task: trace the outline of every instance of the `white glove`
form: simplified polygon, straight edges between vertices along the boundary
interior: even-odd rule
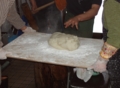
[[[22,32],[27,33],[35,33],[37,31],[31,28],[32,27],[28,27],[24,30],[22,30]]]
[[[0,59],[5,60],[3,59],[7,59],[7,56],[5,56],[11,52],[8,52],[1,48],[0,51]]]
[[[97,61],[96,61],[94,65],[93,65],[89,68],[87,69],[91,69],[90,68],[97,72],[101,72],[101,73],[106,71],[106,67],[108,60],[106,60],[102,58],[99,56]]]
[[[84,80],[82,81],[87,82],[91,77],[93,73],[93,70],[88,70],[84,68],[74,68],[74,72],[75,71],[78,78]]]

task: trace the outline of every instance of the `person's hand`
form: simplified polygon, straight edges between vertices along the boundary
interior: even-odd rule
[[[95,64],[88,68],[91,69],[92,69],[97,72],[101,72],[101,73],[106,71],[106,67],[108,60],[106,60],[102,58],[99,56],[97,62],[96,60]]]
[[[6,57],[7,52],[1,48],[0,51],[0,60],[3,59],[1,60],[7,59],[7,55]]]
[[[21,30],[25,33],[33,33],[37,31],[31,28],[32,27],[28,27],[24,30]]]
[[[78,28],[79,18],[80,17],[76,16],[72,18],[71,19],[64,23],[65,27],[66,28],[70,26],[73,27],[75,26],[77,30]]]

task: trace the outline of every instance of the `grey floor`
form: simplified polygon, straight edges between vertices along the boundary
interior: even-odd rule
[[[37,88],[35,86],[34,71],[34,63],[32,62],[25,61],[21,60],[17,60],[13,59],[14,60],[11,60],[9,65],[2,71],[2,75],[7,75],[8,77],[8,88]]]

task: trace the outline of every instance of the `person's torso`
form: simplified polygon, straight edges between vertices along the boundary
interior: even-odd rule
[[[83,13],[89,10],[90,9],[91,9],[92,4],[96,4],[101,5],[102,0],[67,0],[67,10],[73,14],[76,15]]]

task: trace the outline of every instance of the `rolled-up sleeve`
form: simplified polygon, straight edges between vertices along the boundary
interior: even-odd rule
[[[24,25],[25,27],[25,23],[21,18],[17,12],[16,9],[15,2],[9,10],[8,14],[7,19],[16,29],[21,29]]]
[[[120,47],[120,3],[119,3],[115,0],[109,0],[105,2],[104,7],[104,12],[103,10],[104,16],[103,15],[104,20],[103,18],[103,23],[104,27],[108,30],[107,38],[108,36],[107,40],[107,43],[117,48],[118,50]]]

